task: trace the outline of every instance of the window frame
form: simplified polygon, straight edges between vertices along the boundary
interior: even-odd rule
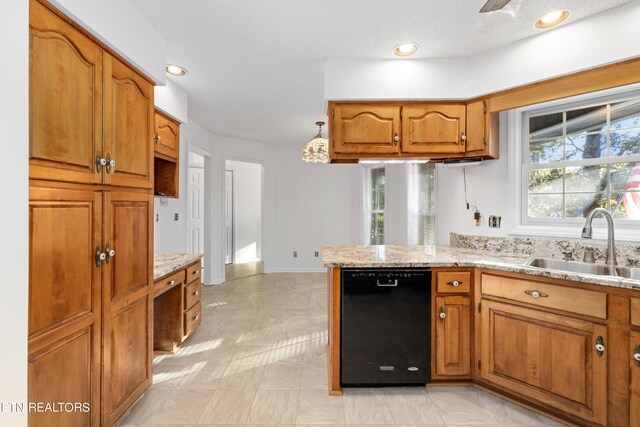
[[[362,165],[364,187],[364,191],[362,203],[363,223],[364,240],[366,245],[373,245],[371,238],[371,215],[376,214],[382,214],[384,219],[383,222],[382,245],[384,245],[386,241],[386,217],[385,213],[386,209],[387,191],[387,169],[385,164],[371,164],[369,165]],[[381,169],[384,171],[385,183],[384,194],[385,192],[385,209],[371,209],[372,203],[372,193],[373,189],[372,182],[373,177],[372,172],[376,169]]]
[[[640,83],[621,87],[547,102],[520,108],[501,113],[501,119],[506,119],[508,139],[511,143],[508,152],[509,193],[511,196],[509,202],[510,211],[515,213],[513,223],[509,234],[553,237],[580,238],[585,218],[528,218],[528,175],[530,170],[615,163],[640,162],[640,154],[628,156],[604,157],[593,159],[566,160],[533,165],[529,164],[529,117],[618,102],[640,97]],[[615,239],[623,241],[640,241],[640,221],[615,219]],[[594,239],[606,239],[606,227],[603,218],[596,218],[594,222]],[[610,143],[607,138],[607,149]]]

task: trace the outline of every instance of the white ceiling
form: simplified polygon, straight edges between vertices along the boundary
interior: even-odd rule
[[[486,0],[150,0],[129,0],[170,44],[168,62],[187,67],[189,75],[171,79],[189,94],[189,116],[212,132],[272,144],[299,144],[301,148],[318,131],[313,122],[324,118],[323,81],[323,60],[328,59],[393,59],[392,48],[400,42],[413,41],[421,46],[414,58],[467,57],[538,34],[533,24],[545,12],[561,7],[571,11],[566,25],[590,15],[628,3],[632,0],[514,0],[501,11],[488,14],[477,13]]]

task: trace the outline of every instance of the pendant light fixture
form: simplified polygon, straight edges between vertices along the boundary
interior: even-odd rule
[[[322,126],[326,123],[322,121],[318,121],[316,124],[319,128],[318,134],[310,141],[305,146],[302,151],[301,156],[302,160],[308,163],[310,162],[315,163],[329,163],[328,140],[322,137]]]

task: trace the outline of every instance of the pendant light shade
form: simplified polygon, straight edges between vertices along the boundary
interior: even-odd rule
[[[318,134],[310,141],[306,144],[302,151],[301,156],[302,160],[308,163],[310,162],[315,163],[329,163],[328,140],[322,137],[322,127],[325,123],[321,121],[315,123],[319,126]]]

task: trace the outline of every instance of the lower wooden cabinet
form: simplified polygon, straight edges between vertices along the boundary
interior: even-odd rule
[[[434,373],[438,376],[466,376],[470,378],[471,374],[471,331],[470,298],[465,296],[436,297],[436,301],[435,354],[435,368]]]
[[[630,385],[630,425],[633,427],[640,427],[640,330],[632,330],[630,334]]]
[[[590,422],[607,426],[607,327],[593,322],[516,305],[483,299],[481,307],[480,340],[480,378],[492,384],[510,391],[529,401],[539,403]]]

